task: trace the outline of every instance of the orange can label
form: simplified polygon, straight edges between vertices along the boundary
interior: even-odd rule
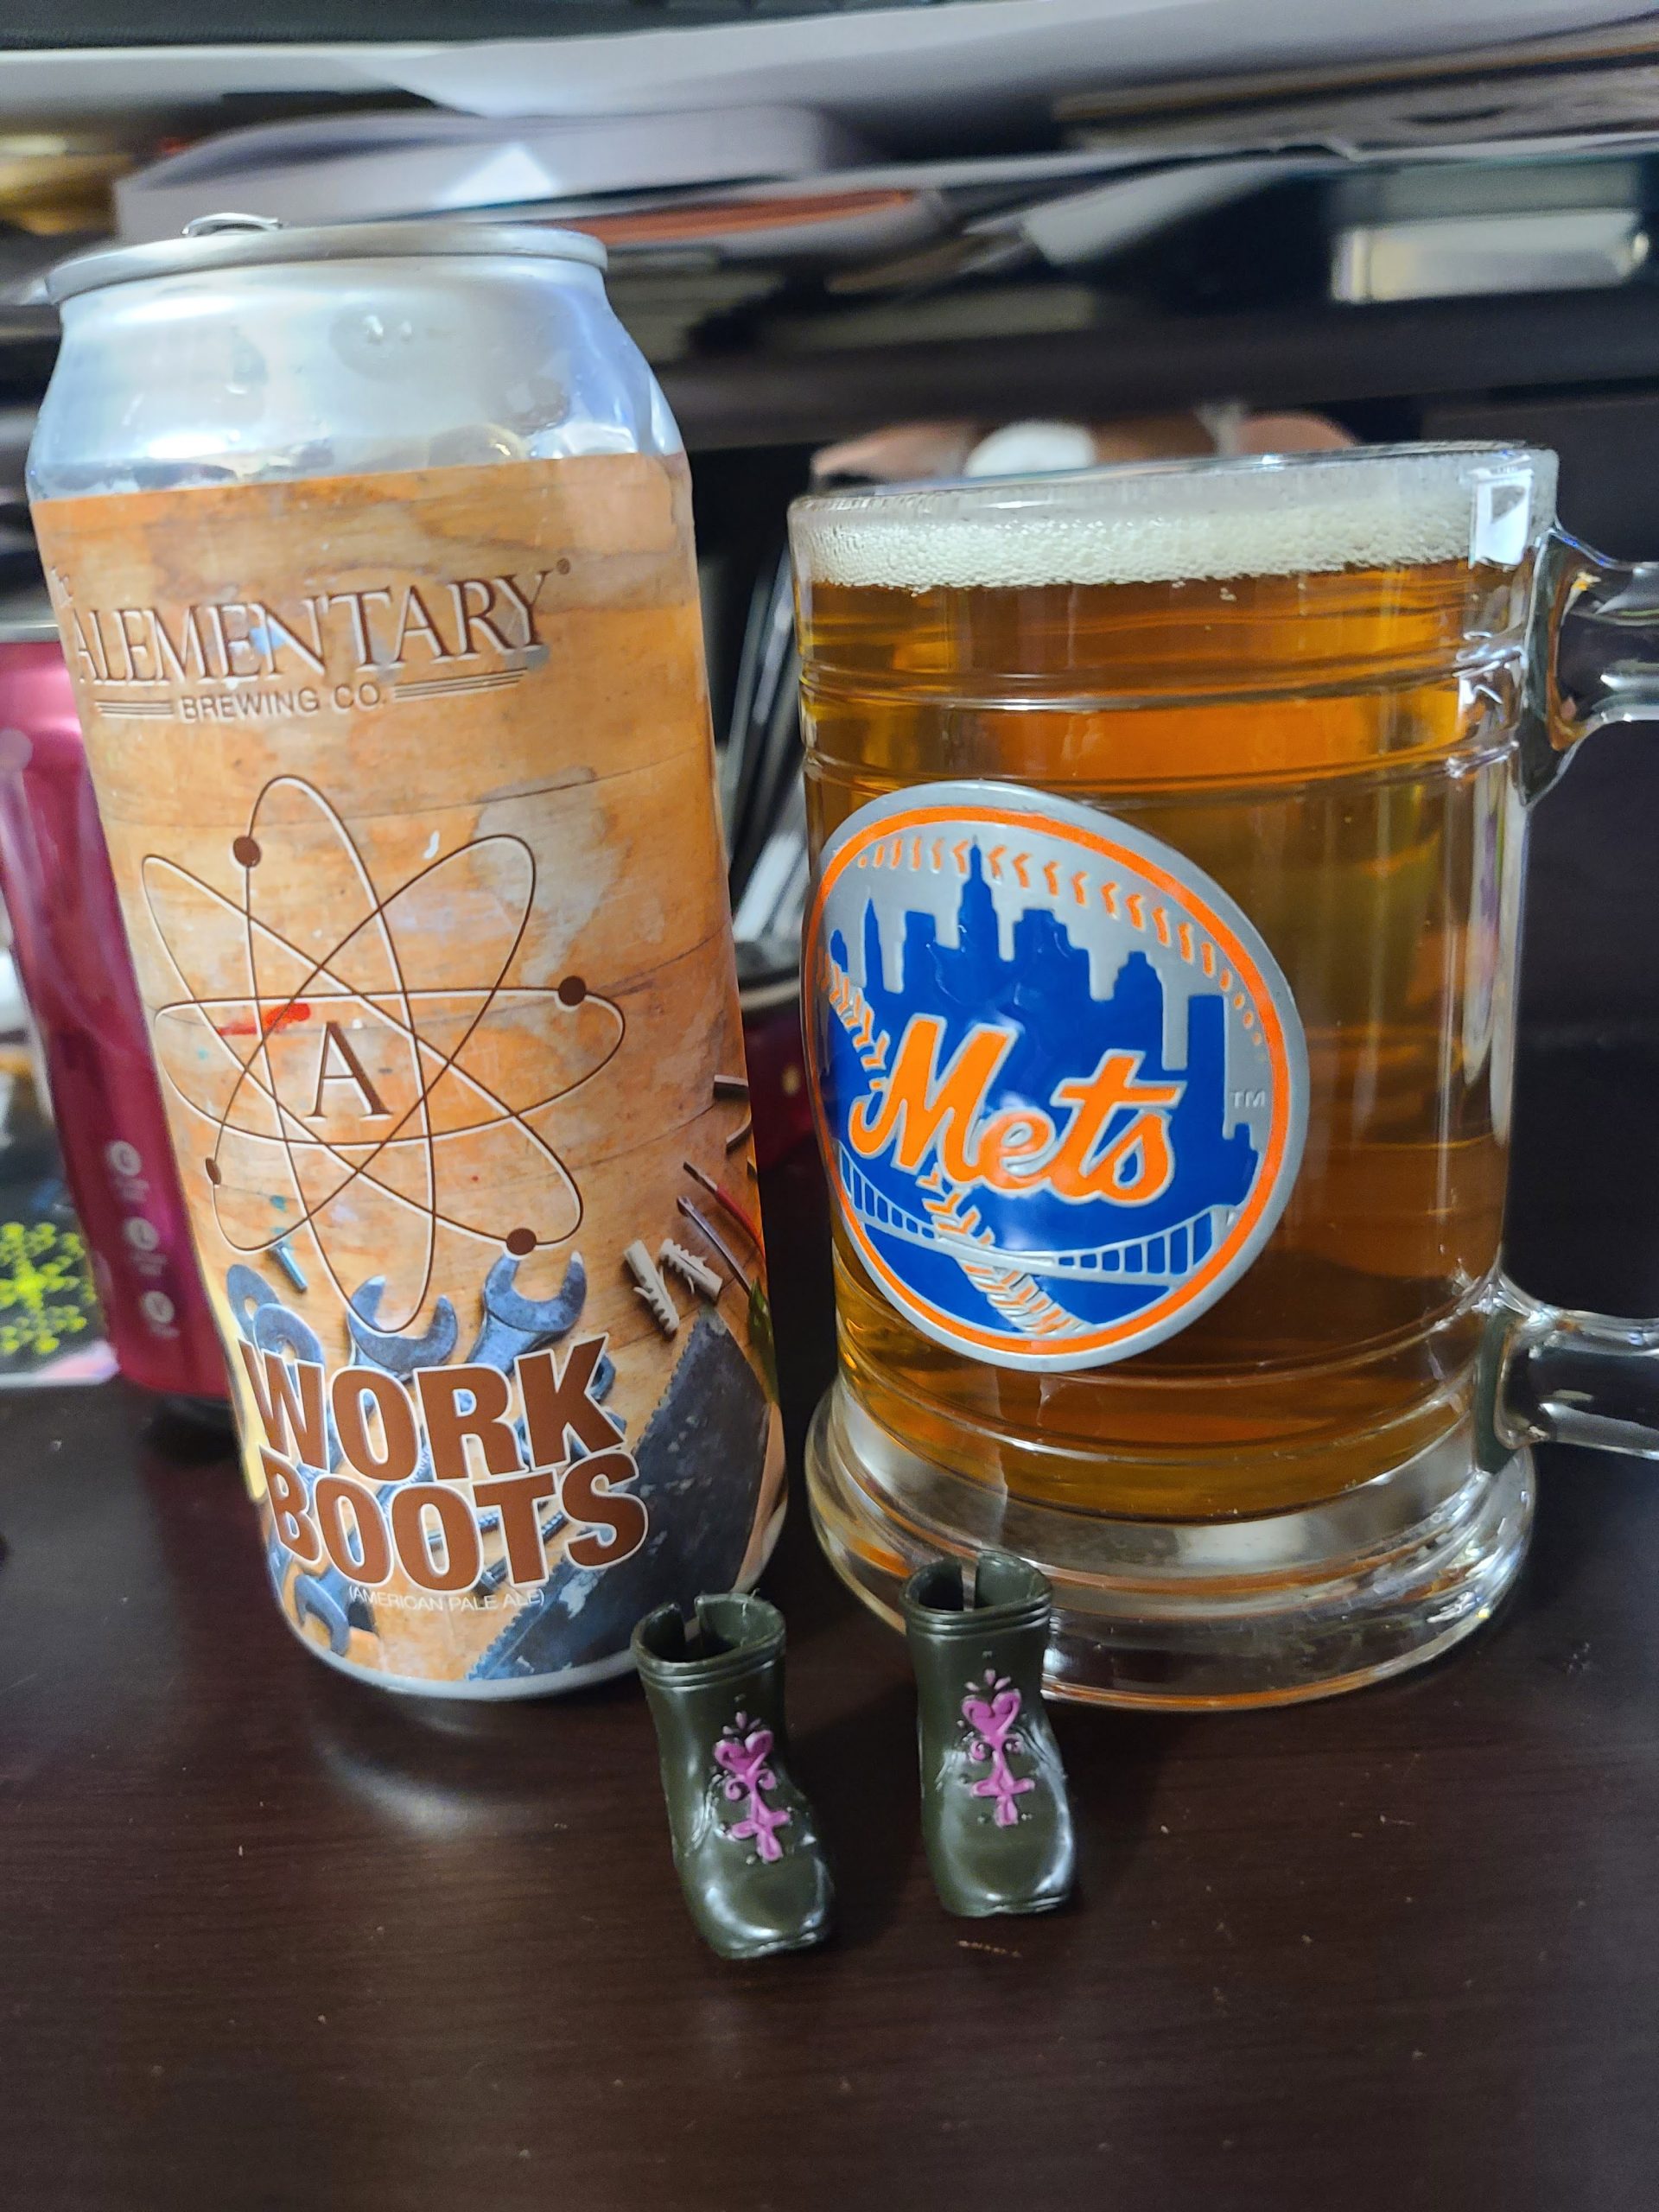
[[[289,1621],[330,1658],[400,1685],[485,1696],[567,1686],[622,1665],[632,1624],[655,1604],[740,1583],[758,1571],[782,1480],[721,841],[716,816],[686,473],[681,460],[607,456],[52,500],[35,512],[206,1281],[226,1346],[251,1488],[261,1506],[273,1579]]]

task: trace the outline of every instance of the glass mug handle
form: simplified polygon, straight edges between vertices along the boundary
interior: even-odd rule
[[[1542,547],[1522,736],[1521,768],[1523,795],[1529,804],[1548,789],[1580,741],[1613,723],[1659,719],[1659,563],[1618,564],[1556,530]],[[1501,1277],[1492,1294],[1482,1401],[1482,1456],[1497,1465],[1522,1446],[1554,1440],[1659,1459],[1659,1319],[1627,1319],[1546,1306]]]

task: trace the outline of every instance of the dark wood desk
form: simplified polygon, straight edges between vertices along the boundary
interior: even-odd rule
[[[308,1660],[279,1624],[234,1475],[147,1446],[136,1401],[113,1388],[3,1399],[0,1409],[0,2171],[8,2212],[373,2212],[477,2204],[575,2212],[1077,2207],[1635,2212],[1659,2202],[1659,1473],[1630,1462],[1548,1455],[1536,1555],[1518,1600],[1472,1649],[1410,1681],[1325,1706],[1224,1720],[1064,1712],[1060,1727],[1082,1818],[1084,1893],[1077,1909],[1043,1923],[956,1923],[935,1905],[918,1842],[911,1700],[901,1647],[840,1593],[798,1511],[768,1586],[788,1611],[799,1759],[838,1851],[841,1938],[823,1955],[735,1968],[702,1951],[677,1900],[645,1711],[631,1684],[549,1706],[423,1709],[366,1691]],[[1522,1084],[1513,1256],[1522,1280],[1560,1299],[1659,1310],[1659,1046],[1625,1044],[1530,1058]],[[769,1193],[796,1427],[828,1360],[820,1253],[801,1246],[787,1188]]]

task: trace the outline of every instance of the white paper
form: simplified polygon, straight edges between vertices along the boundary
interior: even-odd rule
[[[222,134],[118,181],[115,197],[120,235],[135,242],[175,236],[192,219],[232,206],[296,224],[497,207],[647,188],[833,171],[866,150],[845,127],[799,106],[772,106],[726,113],[609,118],[538,118],[511,122],[425,111],[325,116]]]
[[[1630,18],[1646,11],[1640,0],[969,0],[966,3],[564,40],[488,41],[397,60],[395,82],[449,105],[488,114],[626,112],[680,105],[796,99],[860,118],[991,110],[1096,83],[1285,65],[1302,67],[1510,40]]]
[[[946,114],[963,120],[1047,103],[1062,92],[1163,78],[1424,54],[1630,20],[1647,11],[1641,0],[969,0],[963,3],[584,37],[480,42],[42,49],[0,54],[0,94],[10,111],[48,115],[173,107],[241,92],[355,91],[395,86],[448,107],[487,115],[609,115],[786,100],[891,125]]]

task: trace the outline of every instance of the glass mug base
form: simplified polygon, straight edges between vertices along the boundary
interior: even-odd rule
[[[917,1454],[891,1436],[839,1382],[817,1408],[804,1454],[810,1502],[820,1541],[842,1579],[880,1616],[899,1627],[899,1592],[916,1566],[938,1554],[970,1558],[987,1545],[1013,1549],[1039,1566],[1054,1584],[1056,1600],[1046,1679],[1051,1694],[1080,1701],[1169,1709],[1229,1709],[1298,1701],[1359,1688],[1429,1662],[1490,1620],[1518,1573],[1529,1538],[1535,1497],[1531,1452],[1521,1448],[1494,1472],[1478,1465],[1472,1419],[1410,1459],[1331,1502],[1246,1520],[1186,1523],[1116,1520],[1029,1504]]]

